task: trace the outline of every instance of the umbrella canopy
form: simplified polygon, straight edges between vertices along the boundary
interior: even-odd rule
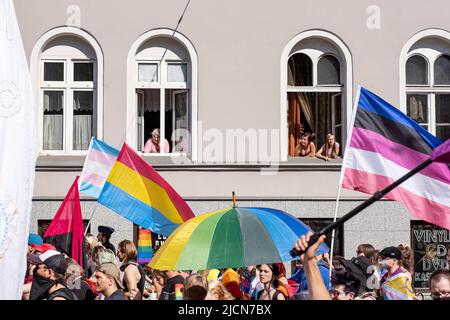
[[[282,211],[268,208],[238,208],[234,207],[200,215],[185,222],[174,231],[159,249],[149,264],[151,268],[162,270],[190,270],[232,268],[294,260],[289,253],[299,237],[312,229],[295,217]],[[329,252],[327,244],[321,244],[318,253]]]

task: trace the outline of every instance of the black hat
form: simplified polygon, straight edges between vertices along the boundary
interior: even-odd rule
[[[111,235],[115,230],[111,227],[105,226],[98,226],[98,232],[105,234]]]
[[[67,268],[67,262],[65,256],[59,252],[54,250],[49,250],[39,255],[39,260],[49,268],[60,274],[64,274],[66,272]]]
[[[398,248],[394,247],[386,247],[388,248],[384,248],[380,253],[379,251],[379,256],[384,257],[390,258],[394,258],[398,260],[402,260],[403,256],[401,251]]]

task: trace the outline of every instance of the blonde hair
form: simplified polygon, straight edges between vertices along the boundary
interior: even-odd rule
[[[123,264],[125,264],[131,261],[135,261],[137,258],[137,251],[136,247],[132,241],[128,240],[122,240],[118,245],[118,249],[125,255],[124,259]]]
[[[212,296],[217,297],[217,300],[235,300],[235,299],[228,291],[219,280],[212,279],[208,281],[209,288],[208,292],[208,296]]]
[[[91,234],[87,234],[85,238],[86,240],[89,245],[90,250],[92,251],[95,247],[99,245],[98,239],[93,235]]]

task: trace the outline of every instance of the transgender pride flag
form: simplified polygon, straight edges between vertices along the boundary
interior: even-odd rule
[[[93,137],[91,141],[89,149],[79,181],[79,190],[80,192],[98,199],[107,178],[117,158],[119,151],[113,147]]]
[[[434,148],[443,143],[399,110],[364,88],[360,88],[356,109],[354,113],[353,127],[343,162],[343,174],[342,187],[374,195],[376,191],[381,190],[429,158]],[[412,214],[419,219],[450,229],[450,170],[447,164],[434,162],[433,163],[404,182],[384,197],[403,203]]]

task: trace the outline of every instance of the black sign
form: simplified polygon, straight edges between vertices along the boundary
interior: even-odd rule
[[[156,252],[159,248],[165,241],[168,238],[163,236],[159,234],[157,234],[152,232],[151,235],[152,239],[152,243],[153,253],[155,254]]]
[[[418,289],[422,288],[424,289],[428,288],[428,282],[429,278],[433,272],[438,269],[449,269],[450,231],[429,223],[422,221],[412,221],[411,232],[412,242],[412,247],[414,258],[414,267],[413,282],[414,288]]]

